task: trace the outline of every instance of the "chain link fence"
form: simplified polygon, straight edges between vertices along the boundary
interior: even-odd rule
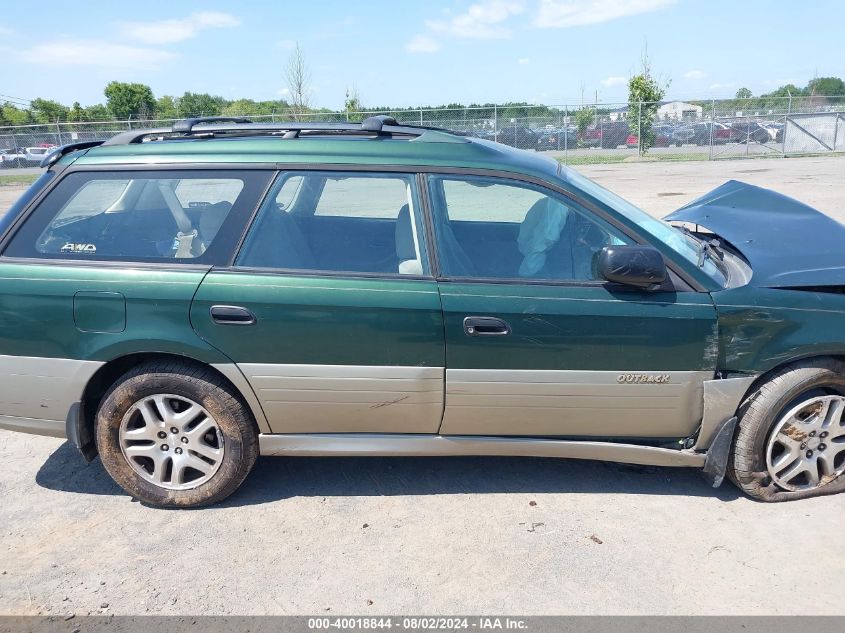
[[[603,103],[599,104],[532,106],[504,104],[454,108],[319,112],[307,113],[281,112],[260,116],[225,111],[225,115],[242,116],[256,122],[308,121],[335,122],[356,122],[375,114],[387,114],[406,124],[444,128],[472,136],[496,141],[521,149],[546,152],[567,164],[618,162],[643,158],[655,160],[705,160],[845,152],[845,97],[813,97],[667,101],[654,104]],[[0,168],[36,166],[49,147],[87,140],[106,139],[125,130],[172,126],[174,119],[136,121],[68,122],[0,128]],[[650,125],[643,121],[643,111],[656,111]]]

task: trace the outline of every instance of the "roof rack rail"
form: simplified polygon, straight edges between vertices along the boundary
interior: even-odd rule
[[[288,139],[298,138],[301,134],[316,135],[365,135],[419,137],[429,132],[436,132],[458,136],[465,136],[465,134],[440,128],[404,124],[398,123],[394,117],[386,115],[375,115],[365,119],[362,123],[292,122],[252,122],[246,119],[235,117],[204,117],[187,119],[175,122],[171,128],[141,129],[121,133],[104,142],[103,146],[135,144],[150,140],[173,140],[204,137],[273,136]]]
[[[47,168],[51,166],[66,154],[83,149],[87,149],[101,145],[106,141],[103,140],[91,140],[72,143],[60,146],[49,153],[44,157],[40,163],[40,168]]]

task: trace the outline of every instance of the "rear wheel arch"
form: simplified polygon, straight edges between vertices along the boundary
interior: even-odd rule
[[[90,438],[93,442],[97,412],[103,399],[117,380],[134,368],[143,365],[157,363],[172,363],[209,372],[225,384],[237,395],[252,414],[253,419],[260,431],[264,420],[263,413],[255,409],[254,394],[244,393],[250,387],[245,383],[237,385],[219,368],[191,357],[172,353],[152,352],[144,352],[125,355],[108,361],[96,371],[88,381],[82,394],[79,413],[82,438]]]

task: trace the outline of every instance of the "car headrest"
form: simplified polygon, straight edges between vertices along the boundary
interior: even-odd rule
[[[199,216],[199,232],[205,242],[208,243],[216,236],[232,207],[232,204],[226,201],[222,201],[209,206],[201,210]]]

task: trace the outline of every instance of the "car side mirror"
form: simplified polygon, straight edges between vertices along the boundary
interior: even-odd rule
[[[661,253],[652,246],[628,245],[606,246],[598,253],[597,270],[600,276],[608,281],[645,289],[655,289],[665,281],[668,275],[666,265]]]

